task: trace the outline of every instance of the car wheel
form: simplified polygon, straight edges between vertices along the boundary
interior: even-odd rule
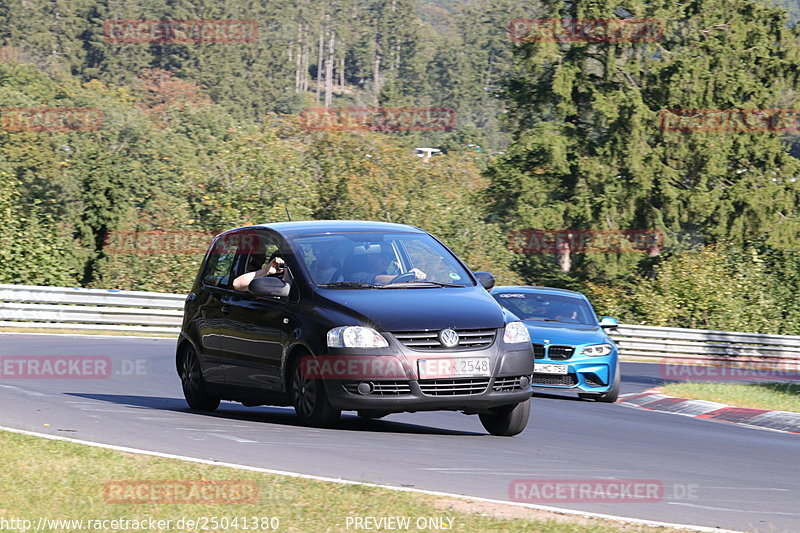
[[[305,375],[302,371],[301,366],[302,357],[296,357],[292,366],[291,395],[292,404],[299,419],[304,423],[319,427],[330,427],[334,425],[340,420],[341,410],[334,409],[328,398],[322,381]]]
[[[488,413],[483,413],[479,415],[480,420],[485,429],[492,435],[501,436],[513,436],[522,432],[527,425],[530,416],[531,404],[531,400],[529,399],[518,404],[500,407],[491,409]]]
[[[184,396],[190,408],[202,411],[213,411],[220,405],[220,398],[207,392],[203,378],[198,356],[194,348],[190,346],[184,350],[180,366],[180,377]]]
[[[620,390],[620,382],[621,382],[619,361],[618,360],[615,369],[615,375],[612,386],[609,390],[603,393],[579,393],[578,396],[584,399],[593,399],[594,401],[606,403],[613,403],[617,401]]]

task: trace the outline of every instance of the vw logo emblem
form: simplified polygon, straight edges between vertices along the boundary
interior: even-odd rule
[[[544,344],[549,344],[550,342],[550,340],[549,339],[545,339],[543,340]]]
[[[441,331],[438,336],[440,342],[444,347],[448,348],[452,348],[457,346],[459,342],[459,336],[457,332],[452,329],[448,328]]]

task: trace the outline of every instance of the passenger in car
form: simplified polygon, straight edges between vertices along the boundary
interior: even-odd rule
[[[256,254],[251,257],[250,267],[256,270],[238,276],[233,282],[233,289],[241,291],[247,291],[250,283],[257,277],[283,275],[285,272],[285,265],[283,259],[278,256],[276,252],[272,254],[269,262],[258,269],[258,264],[264,262],[265,254]]]

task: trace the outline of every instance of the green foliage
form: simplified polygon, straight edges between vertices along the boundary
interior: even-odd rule
[[[662,326],[783,334],[800,334],[800,323],[797,304],[800,255],[796,252],[765,251],[761,248],[715,247],[711,246],[700,250],[673,255],[665,258],[655,266],[652,277],[637,277],[627,283],[609,284],[587,283],[587,290],[599,313],[618,317],[626,322]]]
[[[62,227],[58,227],[52,217],[42,211],[37,204],[27,205],[21,204],[18,190],[21,183],[5,170],[0,170],[0,226],[4,229],[0,234],[0,283],[67,286],[75,285],[79,278],[80,255],[73,248],[71,240]]]
[[[90,132],[0,132],[0,282],[52,284],[183,292],[190,286],[210,233],[242,225],[287,220],[334,218],[381,220],[416,225],[436,235],[476,270],[493,271],[501,284],[528,283],[588,291],[599,311],[628,321],[660,325],[800,334],[800,172],[796,138],[773,132],[685,132],[661,130],[661,116],[667,109],[799,108],[800,31],[787,28],[785,13],[769,3],[746,0],[633,1],[623,9],[609,0],[583,2],[516,0],[418,1],[412,0],[314,0],[232,3],[171,1],[121,5],[83,1],[10,0],[0,11],[0,42],[20,48],[20,62],[0,60],[0,107],[88,107],[103,111],[103,127]],[[325,104],[327,91],[332,106],[429,106],[454,108],[458,122],[454,131],[392,134],[305,131],[295,115],[301,108]],[[507,247],[507,232],[520,229],[647,229],[665,234],[661,255],[630,253],[513,254]],[[227,19],[261,20],[257,42],[207,44],[109,43],[103,35],[103,23],[111,19]],[[513,18],[617,18],[631,15],[663,21],[664,37],[653,42],[510,42],[507,23]],[[105,242],[117,232],[188,232],[196,248],[120,253]],[[419,146],[440,147],[445,152],[425,161],[412,153]],[[680,241],[686,236],[711,245],[698,251]]]
[[[517,68],[506,90],[516,139],[490,171],[492,211],[510,229],[652,229],[670,235],[701,230],[707,242],[726,241],[739,245],[766,238],[771,246],[796,249],[800,216],[800,167],[778,132],[686,132],[661,130],[661,115],[671,109],[797,108],[792,90],[797,86],[800,69],[800,47],[796,32],[785,28],[784,11],[751,0],[694,0],[678,3],[634,1],[623,9],[636,17],[663,21],[664,38],[649,42],[522,42],[515,49]],[[639,256],[572,254],[569,274],[576,280],[608,280],[626,276],[648,266]],[[547,17],[587,19],[620,18],[618,3],[606,0],[588,3],[550,1]],[[542,273],[535,264],[523,264],[521,274],[535,281]]]

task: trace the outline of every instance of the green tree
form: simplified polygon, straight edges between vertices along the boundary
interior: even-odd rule
[[[621,10],[615,2],[600,0],[591,3],[551,1],[544,18],[605,19],[643,18],[661,21],[663,33],[651,42],[527,40],[515,49],[517,68],[506,92],[516,139],[491,170],[493,211],[508,229],[646,229],[664,232],[668,237],[701,227],[708,240],[728,240],[736,244],[766,236],[780,242],[797,242],[796,224],[800,194],[796,177],[800,172],[797,160],[791,157],[779,132],[682,132],[661,129],[662,114],[675,109],[741,109],[792,107],[796,102],[781,101],[787,90],[797,86],[800,59],[797,33],[785,27],[785,12],[764,3],[741,0],[691,0],[683,3],[634,1]],[[560,258],[560,265],[575,279],[611,279],[633,273],[641,265],[642,256],[634,254],[575,254]],[[540,258],[527,258],[519,265],[526,278],[557,277],[557,266]]]

